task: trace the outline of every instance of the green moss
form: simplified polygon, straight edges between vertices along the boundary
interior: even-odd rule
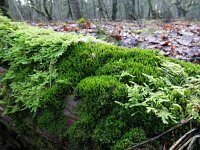
[[[86,19],[82,17],[80,19],[76,21],[77,23],[82,24],[80,23],[85,23],[86,21]]]
[[[116,150],[120,150],[124,149],[129,148],[135,144],[137,144],[145,140],[146,140],[146,138],[145,131],[142,129],[138,128],[134,128],[124,134],[121,138],[111,149]]]
[[[11,92],[4,92],[4,97],[3,102],[8,114],[15,120],[22,120],[21,124],[28,122],[23,119],[23,114],[34,120],[32,125],[31,132],[34,132],[36,126],[52,133],[59,134],[61,138],[67,140],[74,149],[124,149],[135,143],[147,138],[154,136],[162,132],[170,126],[164,125],[153,115],[147,115],[144,110],[138,111],[134,117],[130,116],[137,110],[131,109],[125,109],[114,102],[117,101],[124,103],[128,101],[128,97],[126,84],[130,79],[139,84],[148,83],[148,79],[142,75],[145,74],[155,77],[163,76],[163,74],[158,68],[165,59],[181,64],[189,75],[193,76],[200,75],[200,66],[160,56],[157,51],[138,49],[133,49],[123,48],[100,42],[93,39],[86,42],[81,42],[81,36],[71,34],[59,33],[48,30],[31,27],[21,23],[13,23],[4,17],[0,17],[0,63],[8,67],[8,71],[3,77],[4,89]],[[81,118],[68,129],[65,128],[66,120],[63,115],[63,110],[65,107],[65,97],[72,94],[76,95],[76,99],[80,100],[80,105],[76,108],[76,112]],[[127,76],[121,80],[121,74],[124,72],[129,73],[135,77]],[[138,132],[142,133],[139,138]],[[16,118],[12,116],[22,116]],[[24,128],[30,129],[26,125]],[[27,134],[34,135],[28,132]]]
[[[67,121],[67,117],[66,119],[63,115],[63,112],[56,111],[54,110],[45,110],[41,115],[37,117],[38,126],[42,129],[48,131],[48,132],[56,134],[62,136],[66,129]]]
[[[200,47],[200,41],[197,45]]]
[[[164,59],[166,59],[173,62],[178,64],[182,66],[187,74],[190,76],[195,76],[200,74],[200,65],[199,64],[195,64],[188,62],[184,62],[176,59],[166,58]]]
[[[100,75],[120,75],[123,71],[127,71],[131,73],[137,77],[137,81],[141,83],[146,79],[142,77],[142,73],[147,73],[157,77],[160,73],[156,66],[160,64],[161,59],[157,56],[157,52],[151,51],[142,51],[139,49],[130,49],[120,48],[115,46],[102,44],[95,44],[79,43],[71,46],[69,51],[73,50],[72,54],[66,60],[66,57],[58,63],[59,67],[59,71],[57,72],[62,72],[63,76],[62,75],[62,80],[66,80],[72,84],[79,82],[82,79],[89,76]]]
[[[103,148],[107,147],[108,148],[116,142],[123,134],[124,130],[126,127],[126,126],[125,122],[124,122],[115,115],[110,115],[112,116],[109,116],[105,119],[101,119],[99,122],[99,123],[95,128],[92,135],[92,140],[96,142],[98,146],[99,146]]]
[[[150,28],[148,29],[143,29],[133,30],[132,33],[139,34],[143,33],[147,33],[152,34],[158,30],[154,28]]]
[[[71,127],[69,129],[66,133],[65,136],[68,141],[69,141],[70,145],[71,148],[72,146],[72,149],[89,149],[93,147],[91,139],[92,129],[93,129],[95,124],[94,125],[94,120],[92,116],[88,114],[82,114],[82,116],[81,120],[78,121]]]
[[[127,91],[125,85],[121,83],[115,78],[111,76],[97,76],[93,77],[89,77],[81,81],[78,85],[76,89],[77,93],[81,96],[82,102],[80,106],[80,111],[86,113],[90,113],[94,118],[99,119],[103,116],[109,113],[112,109],[114,105],[116,105],[114,101],[117,99],[121,101],[122,98],[126,97],[127,93]]]

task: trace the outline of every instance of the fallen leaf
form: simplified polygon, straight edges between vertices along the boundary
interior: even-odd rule
[[[170,41],[164,41],[166,42],[161,42],[161,45],[164,46],[169,46],[170,45]]]
[[[175,45],[171,45],[171,50],[174,51],[176,47]]]
[[[84,24],[84,28],[87,29],[91,29],[91,22],[90,21],[86,21]]]
[[[172,30],[173,26],[172,28],[172,25],[166,25],[162,28],[165,30]]]
[[[162,40],[167,40],[168,38],[168,36],[163,33],[161,36]]]
[[[66,25],[63,26],[64,31],[68,32],[68,31],[72,30]]]

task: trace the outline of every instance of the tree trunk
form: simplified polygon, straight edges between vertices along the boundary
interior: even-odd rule
[[[182,0],[176,0],[176,3],[175,3],[178,13],[178,17],[181,17],[182,14],[181,9],[180,10]]]
[[[8,13],[7,13],[9,5],[8,7],[8,0],[0,0],[0,8],[4,16],[5,16],[9,17]]]
[[[99,13],[99,17],[100,23],[104,17],[105,18],[103,11],[103,7],[101,2],[102,1],[98,0],[98,7]]]
[[[117,7],[118,5],[117,0],[113,0],[112,7],[112,20],[115,21],[117,17],[117,13],[118,9]]]
[[[151,14],[153,19],[155,19],[157,18],[157,13],[153,8],[153,6],[151,0],[148,0],[149,9],[148,18],[151,18]]]
[[[135,0],[131,0],[132,4],[132,14],[136,15],[135,14],[135,3],[136,5]]]
[[[81,18],[82,16],[80,10],[80,8],[78,0],[69,0],[70,7],[72,12],[73,18],[73,19],[77,20]]]
[[[132,20],[137,20],[136,9],[135,10],[136,1],[135,0],[131,0],[131,12],[129,14],[131,20],[134,19]]]
[[[50,6],[51,0],[49,3],[50,7],[49,5],[50,9],[49,7],[50,11],[49,11],[47,7],[48,5],[47,6],[47,2],[48,1],[44,0],[44,7],[43,5],[45,13],[48,21],[52,21],[53,19],[51,13],[52,15],[52,3]]]
[[[71,8],[69,0],[68,2],[67,0],[68,4],[67,2],[68,6],[68,11],[67,18],[73,19],[72,9]]]

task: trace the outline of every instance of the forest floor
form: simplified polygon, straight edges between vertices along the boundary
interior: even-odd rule
[[[83,23],[72,22],[60,23],[44,23],[40,22],[38,23],[33,22],[29,22],[30,25],[44,28],[51,29],[58,32],[75,32],[79,34],[90,35],[102,40],[119,46],[130,47],[130,48],[135,47],[143,48],[148,49],[157,49],[161,51],[165,56],[167,56],[182,60],[196,63],[200,63],[200,22],[196,21],[175,20],[167,22],[151,20],[152,21],[146,21],[124,22],[106,22],[102,23],[96,22],[86,21]]]

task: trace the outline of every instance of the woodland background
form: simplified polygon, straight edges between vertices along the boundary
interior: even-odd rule
[[[8,15],[15,20],[20,20],[43,21],[60,21],[77,20],[82,17],[89,19],[96,19],[103,20],[101,19],[112,20],[126,20],[149,19],[175,18],[200,19],[200,0],[2,0],[0,5],[3,9],[8,11]]]
[[[0,150],[14,149],[39,150],[50,149],[54,150],[105,149],[115,150],[140,148],[144,147],[148,150],[169,149],[173,150],[188,149],[199,149],[200,125],[200,23],[200,0],[0,0],[0,48]],[[2,13],[10,18],[4,17]]]

